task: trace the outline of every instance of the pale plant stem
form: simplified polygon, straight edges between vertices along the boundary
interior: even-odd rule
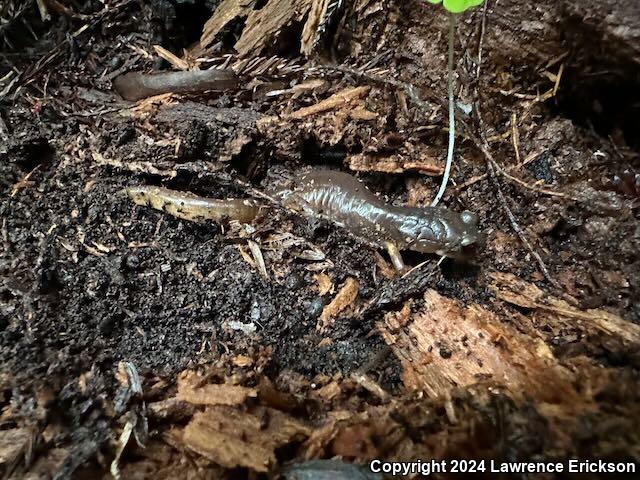
[[[453,159],[455,140],[455,114],[454,91],[454,48],[456,20],[455,14],[451,13],[450,16],[449,42],[448,63],[448,86],[449,108],[449,138],[447,158],[444,172],[441,184],[438,193],[430,205],[436,206],[440,201],[446,189],[448,182]]]

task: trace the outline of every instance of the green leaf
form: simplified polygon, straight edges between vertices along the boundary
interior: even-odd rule
[[[482,4],[484,0],[445,0],[443,5],[445,9],[452,13],[460,13],[465,11],[468,9]],[[437,4],[438,3],[442,3],[443,0],[427,0],[431,3]]]

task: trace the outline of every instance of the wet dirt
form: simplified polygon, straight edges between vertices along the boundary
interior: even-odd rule
[[[282,132],[279,138],[263,138],[254,126],[257,119],[276,110],[274,104],[254,102],[247,93],[190,100],[208,104],[200,112],[188,100],[171,112],[144,120],[106,111],[120,101],[105,85],[104,64],[111,64],[107,77],[124,65],[151,66],[152,60],[131,57],[130,41],[164,39],[174,46],[194,39],[176,26],[175,10],[167,23],[142,21],[153,13],[134,4],[118,18],[129,18],[93,36],[92,44],[79,42],[78,58],[69,57],[45,87],[40,78],[13,101],[3,103],[1,117],[11,131],[0,152],[0,350],[3,399],[24,418],[42,419],[44,407],[60,413],[72,430],[85,422],[84,438],[106,430],[102,412],[118,386],[113,377],[119,361],[131,361],[146,378],[170,378],[189,366],[214,361],[224,354],[253,356],[269,347],[271,359],[264,373],[273,380],[291,371],[307,377],[367,371],[391,394],[402,391],[401,366],[380,336],[371,332],[385,311],[427,287],[463,302],[498,310],[486,270],[506,271],[550,289],[531,255],[514,234],[490,181],[485,178],[467,187],[456,187],[486,172],[484,160],[470,141],[460,141],[459,159],[445,203],[458,210],[469,209],[478,212],[488,243],[470,264],[448,261],[415,284],[395,284],[381,275],[374,249],[334,225],[274,209],[256,225],[258,239],[265,241],[269,234],[290,234],[317,247],[332,264],[331,281],[338,287],[349,277],[358,279],[360,300],[375,303],[362,317],[341,314],[326,335],[316,328],[322,310],[332,297],[319,295],[312,261],[299,258],[299,249],[276,242],[263,249],[269,275],[266,279],[246,260],[247,239],[220,226],[193,224],[128,202],[120,192],[126,185],[157,184],[213,197],[248,196],[247,184],[265,191],[272,180],[310,166],[342,166],[344,156],[362,152],[366,127],[336,145],[328,145],[321,133]],[[616,187],[614,179],[626,170],[640,172],[637,133],[630,130],[637,104],[615,115],[624,96],[591,97],[601,84],[566,90],[556,103],[535,105],[520,133],[519,158],[532,160],[517,174],[528,183],[578,197],[579,201],[550,197],[500,179],[509,206],[565,293],[574,297],[582,308],[601,308],[640,324],[640,227],[635,192]],[[604,339],[566,339],[559,334],[551,344],[560,360],[586,355],[606,366],[621,367],[630,386],[637,382],[637,358]],[[444,77],[438,72],[427,76],[407,58],[442,65],[442,53],[415,40],[442,28],[408,21],[412,27],[399,42],[412,54],[398,60],[404,80],[432,87]],[[500,71],[488,71],[479,84],[486,87],[488,136],[503,133],[517,101],[491,91],[489,85],[500,82]],[[408,175],[389,182],[381,175],[364,173],[360,177],[391,202],[403,203],[409,198]],[[84,104],[78,100],[79,85],[104,91],[106,112],[92,116],[70,105],[95,109],[95,98]],[[140,172],[96,161],[95,153],[125,162],[151,162],[160,172]],[[545,429],[536,412],[518,411],[507,420],[515,436],[527,421]],[[509,140],[496,143],[496,159],[506,168],[518,164]],[[527,92],[542,80],[528,72],[512,72],[511,82]],[[435,129],[420,139],[442,151],[445,138]],[[389,113],[387,87],[380,87],[377,111]],[[400,115],[386,118],[390,130],[411,120]],[[521,439],[510,447],[521,457],[531,448]],[[410,253],[406,256],[412,265],[437,258]],[[613,394],[603,405],[630,400],[626,393]],[[440,177],[424,179],[427,190],[435,191]],[[586,112],[579,108],[582,94],[593,98]],[[53,36],[66,30],[65,24],[55,24],[48,33]],[[590,119],[594,111],[607,119],[595,125]],[[460,98],[473,101],[473,92],[464,90]],[[90,375],[87,385],[78,386],[78,377]],[[41,391],[53,392],[45,402]]]

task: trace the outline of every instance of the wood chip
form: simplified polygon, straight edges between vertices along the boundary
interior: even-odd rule
[[[19,461],[19,457],[25,454],[32,440],[32,436],[33,432],[27,428],[15,428],[17,429],[0,430],[0,467],[9,467],[14,465]]]
[[[319,320],[317,327],[317,329],[323,332],[329,328],[334,318],[348,307],[354,303],[358,295],[359,283],[355,278],[349,276],[329,305],[325,306]]]
[[[306,117],[333,110],[341,109],[348,105],[358,101],[367,95],[371,88],[368,86],[361,86],[357,87],[350,87],[334,94],[328,98],[308,107],[305,107],[291,113],[283,116],[283,118],[302,119]]]
[[[333,293],[335,288],[333,283],[328,275],[323,272],[321,272],[314,275],[314,279],[316,280],[319,295],[323,296],[329,293]]]
[[[244,355],[239,355],[235,357],[234,356],[233,362],[236,366],[243,367],[248,367],[252,366],[254,362],[253,359]]]
[[[268,280],[269,276],[266,267],[263,255],[259,245],[253,240],[248,240],[247,242],[250,250],[252,254],[254,262],[259,272],[264,278]]]
[[[300,422],[277,410],[259,406],[254,412],[245,412],[225,406],[208,407],[204,412],[197,412],[184,430],[182,440],[188,448],[218,464],[228,468],[244,467],[259,472],[267,472],[276,460],[275,450],[295,440],[301,440],[310,435],[311,430]]]
[[[336,397],[340,394],[341,390],[339,383],[335,381],[333,381],[317,390],[317,394],[326,401],[330,401]]]
[[[430,397],[446,398],[455,389],[485,382],[508,388],[514,396],[522,398],[527,397],[550,403],[573,403],[573,408],[580,409],[580,398],[572,384],[573,378],[571,373],[560,365],[543,340],[523,334],[510,325],[500,321],[497,315],[478,305],[462,306],[457,302],[430,289],[424,293],[424,303],[419,311],[412,313],[406,306],[402,311],[390,313],[377,325],[384,339],[398,357],[403,367],[403,380],[407,387],[425,392]]]
[[[176,399],[180,401],[185,401],[192,404],[201,405],[238,405],[244,403],[248,398],[257,396],[257,391],[254,389],[236,385],[222,384],[203,384],[203,379],[197,373],[190,371],[185,371],[180,374],[177,381],[178,387]]]
[[[189,64],[185,60],[181,59],[174,54],[163,47],[159,45],[154,45],[153,47],[157,54],[179,70],[189,70]]]

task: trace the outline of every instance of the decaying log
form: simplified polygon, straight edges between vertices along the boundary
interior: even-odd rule
[[[246,18],[245,26],[241,35],[234,47],[240,55],[257,54],[266,46],[271,45],[276,37],[293,22],[302,21],[311,8],[312,0],[272,0],[268,2],[260,9],[254,9],[256,1],[230,0],[222,2],[205,25],[200,41],[200,48],[205,49],[211,45],[220,31],[230,22],[237,18]]]
[[[487,2],[486,27],[483,38],[483,60],[489,64],[515,70],[541,69],[562,55],[573,53],[579,58],[587,53],[598,61],[628,66],[632,62],[640,67],[640,3],[631,1],[621,0],[598,1],[546,0],[535,2],[523,2],[519,0],[502,0],[498,3],[490,0]],[[407,13],[415,22],[415,28],[408,29],[404,39],[404,50],[420,56],[426,49],[431,52],[442,51],[444,43],[440,40],[425,43],[423,28],[443,32],[447,25],[445,11],[426,7],[417,0],[406,5]],[[463,44],[474,57],[477,53],[477,35],[472,35],[472,29],[478,30],[479,16],[485,15],[482,7],[467,13],[462,21],[460,38],[465,43],[469,34],[469,43]],[[378,39],[373,36],[367,37],[366,22],[360,22],[352,34],[357,51],[377,49]],[[416,7],[425,10],[425,16],[410,15],[409,10],[415,11]],[[584,51],[586,44],[594,47]],[[469,20],[468,24],[464,25],[464,19]],[[427,72],[431,65],[425,65]]]
[[[579,397],[572,384],[572,374],[558,363],[550,349],[541,338],[533,338],[521,333],[513,327],[500,321],[497,315],[478,305],[463,307],[456,301],[445,297],[432,290],[427,290],[424,295],[424,305],[414,313],[408,302],[401,311],[387,314],[378,327],[384,339],[391,347],[402,363],[404,384],[409,388],[423,391],[431,397],[446,397],[455,387],[467,387],[487,381],[505,387],[516,397],[531,397],[547,403],[579,403]]]

